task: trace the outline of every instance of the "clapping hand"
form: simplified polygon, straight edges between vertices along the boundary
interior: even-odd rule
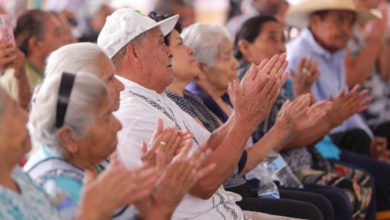
[[[282,54],[283,55],[276,55],[269,60],[267,59],[263,61],[260,65],[256,66],[253,64],[245,75],[240,84],[236,81],[229,85],[229,93],[232,98],[234,109],[234,114],[241,119],[249,126],[254,128],[257,126],[266,118],[278,96],[281,88],[287,79],[289,73],[284,73],[287,66],[286,55]]]

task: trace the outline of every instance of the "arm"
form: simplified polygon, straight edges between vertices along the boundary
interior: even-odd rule
[[[17,83],[17,102],[20,107],[24,109],[27,109],[29,105],[32,95],[30,87],[25,70],[24,65],[23,68],[17,69],[15,69],[15,75],[17,75],[17,79],[16,77]]]
[[[381,76],[385,81],[389,81],[390,79],[390,62],[388,62],[388,57],[390,57],[390,49],[387,42],[384,42],[381,48],[381,49],[378,61],[378,66],[379,72]]]
[[[26,74],[25,63],[25,57],[23,53],[18,49],[17,50],[16,48],[14,53],[16,58],[6,67],[11,68],[14,70],[14,76],[16,80],[17,88],[17,101],[20,107],[24,109],[27,109],[29,105],[32,95],[28,79]]]
[[[385,32],[387,28],[387,17],[384,13],[384,17],[382,19],[373,21],[367,24],[365,28],[365,45],[364,49],[360,51],[358,55],[354,58],[351,53],[347,49],[346,54],[345,62],[346,78],[346,82],[349,87],[352,87],[357,84],[361,84],[371,75],[373,67],[378,58],[384,39]]]
[[[271,150],[279,151],[292,137],[292,131],[279,124],[275,124],[270,131],[266,133],[264,137],[260,139],[257,143],[248,149],[247,150],[247,161],[244,168],[240,173],[241,176],[243,176],[252,169],[265,159]]]

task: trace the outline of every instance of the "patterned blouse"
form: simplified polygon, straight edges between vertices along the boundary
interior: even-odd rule
[[[51,202],[43,191],[41,191],[23,171],[19,167],[15,167],[12,174],[12,178],[18,186],[21,192],[20,194],[13,191],[0,185],[0,219],[15,220],[21,220],[25,219],[34,220],[56,220],[61,219],[59,214],[55,206]]]
[[[198,97],[186,89],[184,92],[184,98],[178,95],[170,92],[166,92],[167,96],[172,100],[184,111],[193,117],[198,118],[209,131],[212,132],[218,128],[221,124],[219,122],[216,117]],[[229,177],[224,183],[223,186],[227,189],[244,185],[247,184],[245,180],[242,176],[238,175],[242,170],[245,166],[247,158],[247,153],[248,152],[244,151],[237,166],[235,168],[233,172]]]

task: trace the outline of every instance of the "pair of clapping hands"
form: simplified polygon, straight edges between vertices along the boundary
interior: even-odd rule
[[[361,85],[355,85],[348,93],[345,88],[340,91],[336,98],[329,94],[329,101],[332,105],[328,105],[327,112],[324,116],[326,117],[329,124],[330,128],[334,128],[338,126],[354,114],[362,112],[367,109],[367,104],[372,101],[372,98],[367,96],[370,92],[366,89],[361,92]],[[314,60],[310,56],[306,58],[301,58],[299,63],[297,72],[291,71],[291,75],[292,83],[293,88],[295,97],[300,97],[301,95],[311,93],[311,89],[315,80],[319,77],[321,73],[318,69],[318,61]],[[317,105],[322,102],[317,102],[313,106]],[[315,102],[314,98],[312,98],[311,102]]]
[[[302,126],[296,130],[300,130],[313,126],[320,121],[321,117],[325,117],[326,119],[322,121],[327,123],[330,129],[334,128],[342,124],[346,120],[355,114],[367,110],[367,104],[372,101],[372,97],[368,96],[369,92],[367,89],[361,90],[361,85],[355,85],[348,93],[344,87],[335,98],[329,94],[329,104],[322,110],[326,110],[326,114],[320,113],[322,107],[320,107],[324,101],[315,103],[312,108],[318,108],[310,113],[308,118],[310,123],[306,123],[305,120],[297,127]],[[320,71],[318,69],[318,61],[313,61],[311,57],[307,58],[301,58],[297,73],[291,70],[292,83],[295,95],[299,97],[295,100],[298,102],[299,99],[304,99],[304,93],[310,93],[313,84],[320,75]],[[387,150],[387,139],[383,137],[374,137],[371,142],[370,149],[370,155],[385,162],[390,163],[390,151]],[[307,106],[307,104],[300,104],[302,105],[296,104],[298,106]],[[322,124],[323,127],[326,124]],[[298,116],[296,118],[298,121]]]
[[[184,196],[196,182],[196,181],[212,171],[216,166],[213,164],[203,167],[203,162],[212,151],[206,148],[206,144],[201,145],[190,157],[188,153],[192,147],[192,136],[186,131],[179,131],[177,127],[173,127],[163,128],[163,124],[161,119],[159,119],[157,129],[154,134],[150,143],[150,149],[147,151],[147,144],[143,142],[142,146],[143,156],[142,155],[143,166],[137,169],[131,170],[128,169],[114,157],[107,169],[99,175],[91,171],[86,171],[81,202],[81,209],[85,203],[87,209],[99,208],[90,211],[98,213],[99,219],[109,219],[115,209],[127,205],[135,205],[139,210],[139,217],[147,219],[153,219],[156,215],[160,216],[164,216],[168,219]]]

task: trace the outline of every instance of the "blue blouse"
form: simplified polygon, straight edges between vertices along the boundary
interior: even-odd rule
[[[12,178],[18,186],[21,192],[20,194],[13,191],[0,185],[0,219],[15,220],[21,220],[25,219],[34,220],[56,220],[61,219],[59,214],[55,206],[51,202],[43,191],[41,191],[23,171],[19,167],[15,167],[12,174]]]

